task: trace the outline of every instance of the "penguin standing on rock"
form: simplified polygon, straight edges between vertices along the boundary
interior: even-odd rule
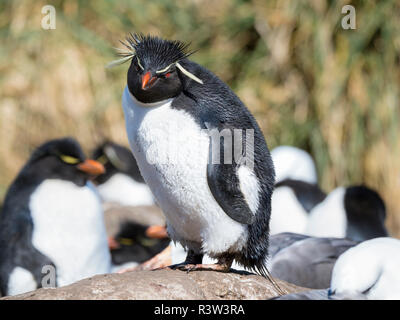
[[[128,51],[120,62],[132,59],[127,76],[127,83],[122,100],[129,142],[141,172],[166,217],[168,232],[172,240],[180,242],[188,251],[185,262],[171,267],[183,270],[204,270],[229,271],[234,260],[249,269],[257,271],[265,277],[270,277],[265,263],[268,252],[269,222],[271,206],[271,197],[274,185],[274,168],[266,142],[258,125],[251,113],[229,87],[210,71],[188,59],[187,45],[179,41],[169,41],[154,36],[134,35],[128,37],[126,45]],[[204,253],[216,259],[216,264],[201,264]],[[229,158],[228,150],[234,150],[234,157]],[[232,139],[239,136],[243,139]],[[221,135],[224,143],[220,143]],[[218,140],[213,139],[217,134]]]
[[[101,274],[110,272],[111,264],[101,202],[92,184],[88,182],[88,178],[104,173],[104,167],[98,162],[86,159],[79,145],[74,139],[66,138],[47,142],[36,149],[8,190],[0,217],[0,294],[5,295],[13,295],[33,290],[42,286],[42,280],[53,266],[55,271],[55,285],[62,286],[96,274]],[[51,266],[50,269],[42,269],[46,266]]]

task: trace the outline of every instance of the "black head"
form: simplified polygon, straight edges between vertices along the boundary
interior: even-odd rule
[[[347,188],[344,197],[344,205],[347,216],[348,223],[347,230],[347,237],[358,241],[362,241],[378,237],[383,237],[388,236],[388,234],[384,224],[386,216],[386,211],[384,202],[377,192],[365,186],[353,186]]]
[[[139,182],[144,182],[139,170],[137,163],[131,151],[127,148],[121,145],[109,141],[102,144],[92,152],[92,158],[101,163],[105,168],[106,172],[96,177],[94,181],[98,184],[101,184],[105,182],[115,174],[118,173],[123,173],[128,175],[135,180]]]
[[[85,184],[88,179],[99,174],[104,173],[104,167],[99,163],[92,160],[86,159],[84,154],[78,142],[72,138],[63,138],[46,142],[37,148],[32,154],[26,165],[22,170],[19,176],[22,179],[31,179],[41,181],[47,179],[59,179],[71,181],[81,186]]]
[[[156,239],[148,236],[147,231],[148,227],[134,222],[123,222],[121,225],[120,230],[113,240],[115,246],[111,250],[112,262],[117,265],[133,261],[141,263],[153,257],[167,247],[170,241],[169,238],[160,239]]]
[[[127,76],[127,82],[129,90],[138,100],[144,103],[151,103],[160,101],[177,96],[183,89],[181,72],[188,74],[178,62],[185,59],[192,53],[188,51],[188,45],[182,42],[165,40],[154,36],[147,36],[135,34],[131,34],[124,45],[132,52],[132,59]],[[193,75],[189,75],[193,80]]]

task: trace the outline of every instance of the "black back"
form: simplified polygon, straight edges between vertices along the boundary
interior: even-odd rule
[[[264,137],[256,121],[249,111],[227,85],[211,72],[195,63],[186,59],[181,62],[185,69],[194,74],[205,83],[202,85],[183,75],[180,75],[183,86],[183,91],[172,103],[172,108],[182,109],[191,114],[203,129],[217,128],[219,130],[226,129],[230,130],[237,129],[254,129],[254,172],[260,184],[259,199],[259,206],[253,221],[248,225],[249,235],[247,248],[235,259],[247,267],[255,267],[263,274],[263,262],[268,253],[269,222],[271,207],[271,197],[275,180],[275,173],[271,157]],[[229,195],[233,189],[239,189],[239,180],[230,174],[241,164],[235,161],[231,164],[224,164],[223,152],[221,152],[221,165],[208,164],[215,167],[210,169],[219,171],[219,188],[226,188],[226,192],[220,192]],[[246,137],[243,133],[242,146],[246,146]],[[232,198],[226,198],[225,203],[231,202]],[[245,147],[241,155],[245,156]]]
[[[346,236],[351,239],[362,241],[378,237],[384,237],[389,236],[384,224],[386,216],[386,211],[384,202],[377,192],[365,186],[354,186],[346,188],[344,199],[344,205],[347,216],[347,225]]]
[[[134,262],[143,263],[157,254],[167,247],[170,243],[170,239],[154,239],[146,237],[146,232],[147,226],[131,222],[125,222],[121,224],[120,229],[115,238],[120,247],[111,251],[112,262],[117,265],[119,265],[128,262]]]
[[[286,179],[279,182],[275,185],[275,189],[285,186],[291,188],[295,194],[297,199],[304,209],[308,214],[314,207],[320,203],[325,199],[327,195],[321,190],[317,184],[313,184],[299,180],[290,179]]]
[[[103,164],[106,170],[104,174],[97,176],[94,180],[95,184],[100,184],[104,183],[109,179],[116,173],[123,173],[129,176],[137,182],[144,183],[144,180],[140,173],[137,163],[131,151],[127,148],[121,145],[111,142],[105,142],[93,151],[92,158],[98,161]]]
[[[0,290],[2,295],[7,295],[7,290],[8,278],[14,267],[19,266],[31,271],[35,278],[39,287],[41,286],[42,268],[45,265],[54,265],[50,259],[33,247],[31,240],[34,227],[29,208],[30,197],[40,183],[47,179],[60,179],[70,181],[80,186],[84,186],[88,178],[86,174],[80,171],[73,165],[69,165],[63,162],[59,157],[61,154],[70,156],[83,161],[85,158],[78,142],[71,138],[65,138],[50,141],[42,145],[36,149],[9,188],[5,198],[0,216]]]

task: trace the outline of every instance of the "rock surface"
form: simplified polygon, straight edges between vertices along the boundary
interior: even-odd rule
[[[259,275],[240,272],[221,273],[212,271],[195,271],[188,273],[176,270],[163,269],[155,271],[143,271],[129,272],[122,274],[114,274],[100,275],[77,282],[68,286],[52,289],[42,289],[15,296],[4,297],[4,299],[43,300],[47,299],[105,300],[123,299],[144,300],[153,300],[168,299],[182,300],[193,299],[197,300],[208,299],[224,299],[231,300],[254,299],[269,299],[280,295],[271,283]],[[289,284],[280,280],[276,280],[282,290],[288,293],[301,292],[307,289]]]
[[[70,285],[53,289],[40,289],[19,295],[4,297],[0,299],[19,300],[144,300],[186,300],[191,299],[196,300],[211,299],[216,300],[225,299],[230,300],[253,299],[268,299],[279,296],[279,293],[272,283],[260,276],[244,272],[235,271],[228,273],[222,273],[211,271],[195,271],[188,273],[176,270],[163,269],[155,271],[134,271],[121,274],[111,274],[99,275],[79,281]],[[154,206],[127,207],[108,203],[104,205],[106,227],[108,235],[115,235],[119,230],[121,223],[125,221],[130,221],[146,225],[165,225],[165,219],[159,207]],[[281,289],[288,293],[304,292],[306,289],[276,279]]]

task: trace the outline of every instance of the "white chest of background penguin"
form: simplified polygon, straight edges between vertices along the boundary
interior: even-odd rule
[[[33,290],[41,286],[42,278],[47,274],[42,272],[43,265],[55,265],[57,286],[66,285],[90,276],[109,272],[111,263],[103,217],[103,213],[100,200],[88,178],[104,172],[104,167],[99,163],[92,160],[86,160],[78,143],[74,139],[66,138],[48,142],[37,148],[10,187],[5,200],[3,210],[0,216],[0,288],[2,295],[11,295]]]
[[[103,164],[106,170],[104,174],[98,176],[93,180],[96,185],[100,195],[103,201],[117,203],[128,206],[154,205],[154,198],[149,188],[145,183],[141,175],[135,159],[129,149],[112,142],[105,142],[93,151],[92,158]]]
[[[234,260],[267,276],[265,263],[268,252],[268,240],[271,196],[274,183],[274,169],[266,142],[254,118],[236,95],[214,74],[188,59],[187,46],[179,41],[169,41],[150,36],[132,35],[125,44],[129,50],[124,60],[132,59],[122,100],[129,142],[142,174],[166,216],[169,236],[189,249],[185,263],[178,265],[180,269],[198,269],[203,268],[227,271]],[[212,156],[210,138],[203,129],[230,129],[254,129],[254,168],[242,163],[224,164],[223,149],[220,164],[212,164],[208,158]],[[203,253],[219,260],[216,265],[201,265]],[[243,133],[243,144],[247,137]]]

